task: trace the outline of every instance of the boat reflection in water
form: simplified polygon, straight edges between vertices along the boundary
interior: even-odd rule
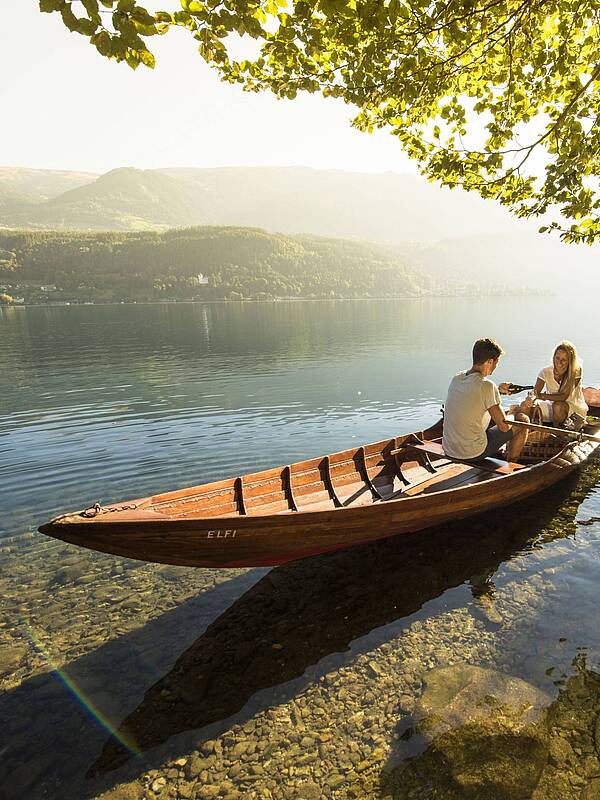
[[[490,579],[501,564],[527,549],[575,533],[574,509],[597,480],[597,468],[592,467],[529,500],[486,516],[430,530],[424,535],[402,537],[291,563],[271,571],[224,612],[178,660],[172,670],[148,691],[141,705],[120,725],[119,734],[134,741],[142,752],[181,732],[200,729],[238,714],[257,692],[300,678],[309,667],[329,655],[347,652],[350,643],[382,626],[402,620],[451,588],[469,583],[475,597],[494,589]],[[112,737],[90,771],[90,775],[108,771],[127,761],[129,753]],[[471,600],[468,590],[452,602],[463,605]],[[548,525],[560,510],[560,525]],[[297,682],[288,689],[292,698],[298,691]],[[264,708],[274,703],[267,697],[262,700]],[[314,679],[314,670],[304,683]],[[569,504],[559,508],[568,497]]]

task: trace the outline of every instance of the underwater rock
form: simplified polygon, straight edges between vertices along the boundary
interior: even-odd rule
[[[463,664],[433,669],[426,677],[425,689],[415,712],[418,732],[431,743],[431,747],[442,759],[453,780],[469,800],[519,800],[529,798],[538,783],[548,757],[545,714],[552,698],[540,690],[520,679],[489,669]]]

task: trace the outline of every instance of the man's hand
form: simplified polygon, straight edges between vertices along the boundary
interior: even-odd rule
[[[509,389],[511,385],[511,382],[503,382],[498,385],[498,389],[501,395],[509,395],[510,393]]]

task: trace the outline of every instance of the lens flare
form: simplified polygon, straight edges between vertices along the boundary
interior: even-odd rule
[[[54,674],[64,685],[96,723],[106,731],[134,756],[139,757],[141,752],[133,739],[118,731],[116,727],[108,718],[92,701],[70,676],[54,659],[46,647],[36,634],[29,622],[21,611],[19,615],[22,626],[35,650],[41,654],[45,660],[52,668]]]

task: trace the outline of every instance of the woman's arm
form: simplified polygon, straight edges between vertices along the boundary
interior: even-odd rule
[[[537,379],[534,390],[538,399],[555,402],[560,401],[566,402],[574,388],[579,382],[581,378],[571,378],[561,392],[551,393],[541,391],[544,385],[544,381],[540,378]]]

